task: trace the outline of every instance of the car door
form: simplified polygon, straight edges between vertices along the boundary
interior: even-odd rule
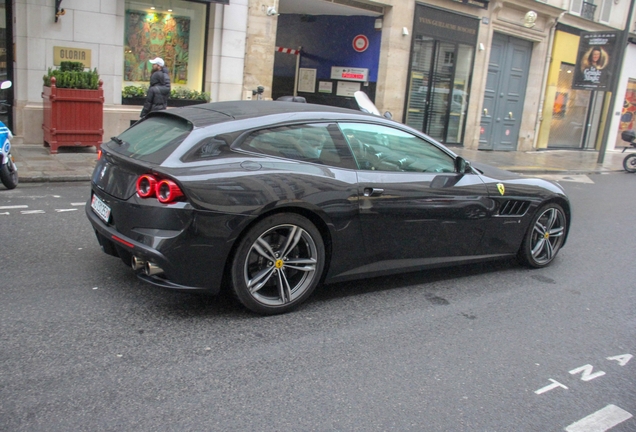
[[[436,262],[457,260],[477,253],[492,205],[488,197],[486,186],[477,174],[455,172],[455,159],[434,143],[404,130],[384,125],[351,122],[339,124],[354,154],[358,167],[359,212],[365,248],[372,263],[383,263],[382,267],[406,267]],[[394,260],[411,260],[407,262]]]

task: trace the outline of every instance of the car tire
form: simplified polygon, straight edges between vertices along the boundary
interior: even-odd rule
[[[282,213],[269,216],[258,222],[240,239],[232,260],[231,271],[232,280],[231,287],[233,293],[244,306],[254,312],[267,315],[285,313],[296,308],[310,296],[320,281],[325,263],[325,254],[324,243],[319,231],[307,218],[293,213]]]
[[[9,157],[8,161],[0,166],[0,180],[4,185],[8,189],[14,189],[18,184],[18,174],[17,169],[10,156]]]
[[[631,154],[625,157],[623,161],[623,166],[626,171],[631,173],[635,173],[636,171],[636,152],[635,154]]]
[[[540,208],[535,214],[529,227],[518,253],[518,257],[521,263],[534,268],[541,268],[550,264],[555,258],[564,242],[567,231],[567,219],[564,211],[562,207],[555,203],[548,203]]]

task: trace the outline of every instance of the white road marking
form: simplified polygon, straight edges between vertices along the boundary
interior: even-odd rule
[[[560,383],[553,379],[548,379],[553,383],[551,384],[535,391],[535,394],[542,394],[546,392],[556,388],[559,387],[563,388],[567,390],[569,388],[564,385]]]
[[[0,213],[0,215],[10,215],[10,213],[8,212],[2,212],[4,213]]]
[[[28,208],[28,205],[15,205],[13,206],[0,206],[0,210],[18,209],[21,208]]]
[[[570,374],[574,375],[580,373],[582,373],[581,380],[586,381],[590,381],[598,377],[605,375],[605,371],[599,371],[595,373],[592,373],[593,370],[593,366],[588,364],[569,371]]]
[[[85,204],[85,202],[78,202],[80,203],[74,202],[76,203],[71,203],[72,206],[84,206]]]
[[[601,432],[606,431],[619,424],[631,418],[632,414],[614,405],[610,404],[604,408],[572,424],[565,428],[565,431],[570,432]]]
[[[592,180],[586,175],[551,174],[539,174],[532,177],[538,177],[559,182],[560,181],[566,181],[573,182],[590,184],[594,184],[593,180]]]
[[[21,214],[36,214],[45,213],[45,211],[43,210],[29,210],[27,211],[21,211]]]
[[[618,362],[620,366],[624,366],[634,357],[630,354],[625,354],[616,356],[608,357],[607,356],[607,360],[613,360],[618,361]]]
[[[69,212],[76,211],[78,210],[74,208],[72,209],[55,209],[56,212]]]

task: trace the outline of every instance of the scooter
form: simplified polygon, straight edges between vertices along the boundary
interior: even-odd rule
[[[626,156],[623,161],[623,166],[626,171],[632,173],[636,173],[636,153],[631,153]],[[628,142],[632,147],[636,148],[636,133],[632,130],[626,130],[621,133],[621,137],[623,141]],[[622,152],[623,152],[630,147],[624,147]]]
[[[13,136],[9,128],[5,124],[0,121],[0,180],[7,189],[14,189],[18,183],[18,171],[10,151],[11,149],[11,145],[10,140]],[[9,89],[12,85],[12,81],[5,81],[0,84],[0,90]],[[0,101],[0,105],[3,107],[9,107],[6,101]]]

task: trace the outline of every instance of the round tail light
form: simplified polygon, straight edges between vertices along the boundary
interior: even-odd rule
[[[138,195],[142,198],[149,198],[155,196],[156,190],[157,180],[154,176],[150,175],[143,175],[138,178],[136,185],[136,190]]]
[[[180,197],[183,196],[183,193],[177,184],[171,180],[165,179],[157,183],[156,188],[156,194],[157,198],[160,202],[165,204],[173,202]]]

